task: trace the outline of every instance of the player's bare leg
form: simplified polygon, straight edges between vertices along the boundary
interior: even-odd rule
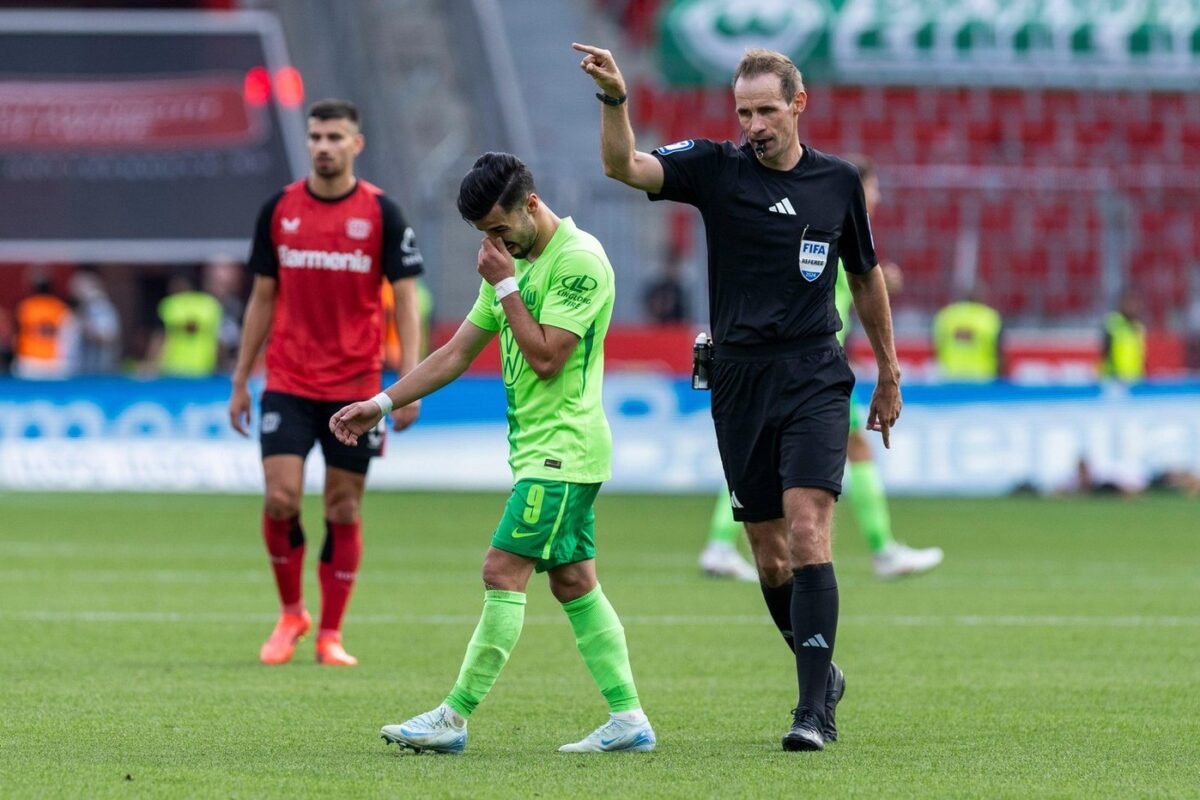
[[[311,619],[303,604],[301,592],[305,541],[300,519],[304,458],[293,455],[272,455],[263,459],[265,491],[262,525],[264,538],[271,561],[281,602],[281,614],[273,631],[260,650],[260,660],[266,664],[285,664],[293,655],[296,643],[311,629]]]
[[[318,571],[322,595],[322,611],[316,646],[316,656],[319,663],[331,666],[355,666],[358,660],[346,652],[341,642],[341,623],[353,589],[361,559],[362,547],[360,510],[366,475],[330,466],[326,471],[324,491],[324,505],[326,521],[326,538],[322,549]]]

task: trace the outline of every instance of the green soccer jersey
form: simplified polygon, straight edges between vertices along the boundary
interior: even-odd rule
[[[559,373],[549,380],[541,380],[524,359],[492,286],[485,281],[467,320],[485,330],[499,332],[504,384],[506,388],[510,451],[509,462],[516,481],[533,478],[580,483],[600,483],[611,478],[611,433],[602,407],[603,341],[610,323],[615,295],[614,272],[598,239],[579,229],[569,217],[562,219],[557,230],[535,262],[519,259],[514,262],[521,297],[535,321],[576,333],[581,339]]]
[[[852,303],[852,296],[845,270],[840,259],[837,263],[837,276],[835,284],[835,306],[843,325],[836,335],[839,342],[844,346],[850,329],[850,311]]]

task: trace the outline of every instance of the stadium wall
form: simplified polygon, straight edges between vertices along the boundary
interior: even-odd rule
[[[1086,384],[1068,387],[913,385],[905,389],[906,406],[889,451],[878,453],[888,489],[899,494],[1001,494],[1024,484],[1049,491],[1070,481],[1081,458],[1097,472],[1147,477],[1170,468],[1200,472],[1200,420],[1194,412],[1200,397],[1200,381],[1123,386]],[[227,421],[228,384],[224,379],[142,381],[114,378],[64,382],[0,381],[0,490],[87,490],[259,492],[261,480],[257,443],[230,431]],[[619,372],[607,376],[605,401],[614,436],[614,489],[651,492],[701,492],[715,490],[722,481],[706,393],[691,391],[688,381],[660,373]],[[388,436],[385,457],[373,466],[369,484],[376,489],[505,489],[511,484],[506,459],[503,384],[495,377],[465,377],[426,400],[419,424],[408,432]],[[324,476],[321,457],[313,456],[306,474],[308,489],[319,489]]]

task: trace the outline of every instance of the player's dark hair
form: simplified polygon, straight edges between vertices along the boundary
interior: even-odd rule
[[[736,68],[733,79],[734,86],[743,77],[749,78],[765,74],[775,74],[779,79],[784,102],[790,103],[798,91],[805,91],[801,73],[792,60],[782,53],[762,48],[753,48],[747,50]]]
[[[313,102],[308,111],[308,117],[324,121],[336,119],[346,119],[358,126],[360,118],[357,106],[352,102],[345,100],[331,98]]]
[[[532,174],[523,162],[515,156],[507,153],[488,152],[478,158],[471,169],[464,177],[460,185],[457,203],[459,212],[466,221],[475,222],[485,217],[497,203],[506,211],[510,211],[529,197],[536,189]]]
[[[860,154],[852,154],[845,156],[845,160],[855,166],[859,173],[860,179],[864,182],[875,175],[875,166],[873,161],[867,156]]]

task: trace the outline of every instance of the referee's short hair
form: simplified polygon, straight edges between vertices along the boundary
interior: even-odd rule
[[[488,152],[478,158],[471,169],[464,177],[460,185],[457,203],[458,209],[464,220],[472,223],[485,218],[497,203],[506,211],[510,211],[529,197],[536,189],[532,174],[526,165],[517,157],[508,153]]]
[[[736,86],[737,81],[743,77],[748,78],[766,74],[775,74],[779,79],[784,101],[791,102],[797,92],[805,90],[801,73],[792,60],[782,53],[762,48],[751,48],[745,52],[735,71],[732,84]]]
[[[308,110],[308,117],[324,121],[335,119],[345,119],[359,126],[360,115],[357,106],[351,101],[333,98],[315,101]]]

